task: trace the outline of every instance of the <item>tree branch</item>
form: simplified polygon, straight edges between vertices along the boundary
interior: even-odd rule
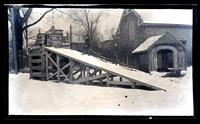
[[[11,12],[11,10],[12,9],[8,8],[8,13],[7,11],[8,15],[8,20],[11,21],[11,14],[10,16]]]
[[[48,13],[54,9],[53,7],[52,9],[51,9],[47,11],[36,21],[35,22],[23,27],[23,31],[24,30],[27,28],[36,24]]]
[[[11,17],[9,13],[8,16],[8,20],[11,21]]]
[[[103,12],[100,12],[94,22],[95,24],[94,28],[92,32],[93,34],[96,30],[97,26],[99,22],[100,17],[103,15]]]
[[[23,19],[22,18],[22,22],[23,24],[28,21],[28,19],[32,11],[32,8],[29,8],[26,13],[24,11],[22,12],[25,13]]]

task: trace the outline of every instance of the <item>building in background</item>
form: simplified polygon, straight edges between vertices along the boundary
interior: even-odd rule
[[[52,27],[45,33],[40,33],[40,31],[38,32],[36,40],[35,45],[40,45],[38,46],[44,45],[48,47],[60,47],[69,48],[70,46],[69,35],[64,36],[63,31],[64,30],[57,29],[56,30],[54,25],[52,25]]]
[[[141,14],[132,9],[126,9],[122,13],[118,28],[114,37],[112,43],[108,42],[102,43],[101,47],[107,45],[107,53],[112,52],[116,43],[117,45],[118,52],[117,56],[119,63],[124,63],[125,65],[132,66],[138,69],[149,72],[150,71],[164,71],[172,68],[175,70],[180,69],[184,69],[188,66],[192,64],[192,26],[183,24],[170,24],[165,20],[161,23],[149,23],[145,20],[147,15]]]

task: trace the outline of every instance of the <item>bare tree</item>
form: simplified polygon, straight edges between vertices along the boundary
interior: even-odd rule
[[[14,53],[15,53],[14,58],[14,62],[15,64],[14,69],[17,74],[18,72],[19,66],[19,62],[20,60],[18,56],[21,54],[18,52],[23,50],[22,45],[23,47],[23,32],[29,27],[38,23],[48,12],[52,11],[52,9],[51,9],[47,11],[36,21],[30,24],[27,24],[27,22],[30,16],[33,9],[33,8],[22,9],[24,8],[20,6],[13,6],[8,8],[8,20],[10,21],[12,34],[13,54]],[[27,30],[25,34],[26,36],[24,37],[27,37]]]
[[[105,11],[101,11],[94,13],[91,12],[93,11],[86,9],[82,10],[70,10],[67,12],[65,12],[72,21],[74,23],[80,26],[84,31],[89,37],[91,41],[91,46],[96,46],[99,39],[97,34],[100,32],[98,32],[98,28],[100,21],[101,17],[106,14]],[[56,9],[59,11],[61,10]],[[63,12],[62,10],[61,12]]]

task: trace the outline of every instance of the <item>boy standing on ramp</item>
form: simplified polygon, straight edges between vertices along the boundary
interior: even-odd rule
[[[86,36],[85,42],[86,46],[87,52],[90,56],[90,40],[87,34]]]

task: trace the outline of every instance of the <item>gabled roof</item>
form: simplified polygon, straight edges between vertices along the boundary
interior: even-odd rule
[[[135,49],[132,53],[136,53],[141,52],[148,50],[149,47],[151,46],[162,37],[163,37],[164,34],[156,36],[152,36],[148,38],[148,39],[143,42],[140,46]]]
[[[168,43],[172,44],[170,43],[174,44],[178,44],[184,47],[184,45],[179,41],[177,41],[177,40],[173,35],[168,32],[164,32],[166,33],[160,35],[154,36],[149,37],[148,39],[144,41],[141,45],[136,48],[132,53],[137,53],[146,51],[152,47],[156,44],[170,44]]]
[[[188,10],[190,9],[134,9],[140,16],[143,20],[144,23],[156,23],[173,24],[183,24],[192,25],[192,9]]]
[[[192,22],[192,10],[176,9],[125,9],[123,10],[119,10],[119,11],[121,14],[121,16],[116,17],[119,18],[124,18],[122,17],[127,16],[131,13],[133,13],[140,19],[140,23],[143,25],[148,26],[173,26],[186,27],[186,26],[191,28]],[[117,28],[116,32],[117,34],[117,30],[118,31],[121,20],[122,19],[118,19],[114,18],[116,19],[111,22],[114,23],[115,23]]]

